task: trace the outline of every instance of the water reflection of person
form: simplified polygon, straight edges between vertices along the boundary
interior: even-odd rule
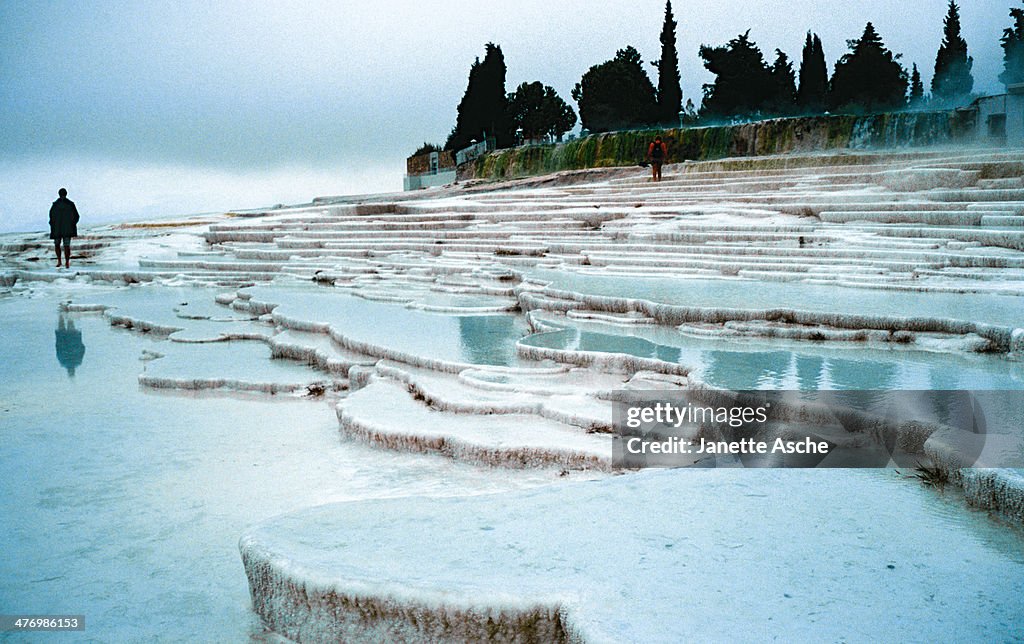
[[[61,365],[67,370],[69,377],[73,377],[76,369],[83,361],[85,350],[81,332],[75,327],[73,319],[66,319],[64,315],[60,315],[55,333],[55,346],[57,358]]]

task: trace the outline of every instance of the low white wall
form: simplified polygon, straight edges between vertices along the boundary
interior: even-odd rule
[[[404,190],[408,191],[423,188],[447,185],[456,181],[456,173],[455,169],[437,172],[436,174],[405,175],[404,180]]]
[[[1015,146],[1024,145],[1024,95],[1015,93],[982,98],[978,102],[977,133],[978,141]],[[989,124],[990,118],[1002,114],[1005,118],[1005,140],[996,140],[991,137],[989,131]]]

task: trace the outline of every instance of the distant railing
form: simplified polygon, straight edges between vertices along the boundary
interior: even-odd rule
[[[461,150],[457,151],[455,157],[456,165],[461,165],[475,160],[490,151],[494,150],[496,146],[494,138],[488,137],[487,139],[473,144]]]

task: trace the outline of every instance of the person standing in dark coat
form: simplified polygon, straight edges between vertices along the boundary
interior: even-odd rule
[[[77,224],[80,218],[75,204],[67,198],[67,191],[64,187],[58,191],[59,198],[53,203],[49,212],[50,238],[54,240],[58,268],[61,268],[61,247],[63,242],[64,254],[64,267],[69,269],[70,259],[70,239],[77,236]]]

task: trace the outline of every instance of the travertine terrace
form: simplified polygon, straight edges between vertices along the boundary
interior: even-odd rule
[[[181,346],[145,367],[142,386],[175,389],[231,389],[263,393],[320,392],[336,398],[340,435],[385,449],[437,454],[491,468],[550,468],[563,473],[611,469],[611,403],[624,390],[833,386],[912,387],[937,383],[948,388],[1024,388],[1024,152],[931,149],[735,159],[668,166],[661,183],[651,183],[641,168],[588,171],[494,185],[459,186],[431,192],[357,199],[324,198],[304,206],[156,227],[96,229],[76,247],[88,257],[73,272],[36,269],[48,261],[46,240],[27,235],[5,242],[0,283],[13,290],[59,279],[137,284],[148,296],[88,297],[64,304],[68,311],[102,311],[114,325],[161,334]],[[466,587],[448,598],[439,587],[415,593],[415,574],[392,570],[380,583],[359,563],[373,543],[333,545],[342,553],[316,553],[317,526],[363,530],[360,517],[400,510],[382,505],[360,512],[324,508],[258,526],[241,543],[256,609],[273,628],[294,638],[382,633],[427,639],[473,637],[488,632],[505,639],[554,636],[598,640],[638,635],[575,605],[594,598],[563,597],[554,585],[516,586],[507,597],[486,583],[486,600],[478,607]],[[959,471],[949,467],[972,503],[1024,521],[1024,486],[1018,472],[1006,470]],[[632,492],[707,486],[664,474],[611,477],[601,482],[604,498],[626,503]],[[277,375],[257,361],[232,369],[230,344],[265,344],[273,357],[308,364],[307,376]],[[583,483],[515,503],[540,507],[589,496]],[[468,504],[437,504],[436,516],[490,512]],[[701,358],[723,350],[739,352],[730,370]],[[194,288],[187,303],[160,293],[165,284]],[[942,446],[922,442],[920,454],[943,465]],[[866,499],[878,491],[853,476],[854,496]],[[781,368],[744,354],[784,354]],[[807,355],[818,361],[809,382],[801,379]],[[433,536],[471,539],[459,527]]]

